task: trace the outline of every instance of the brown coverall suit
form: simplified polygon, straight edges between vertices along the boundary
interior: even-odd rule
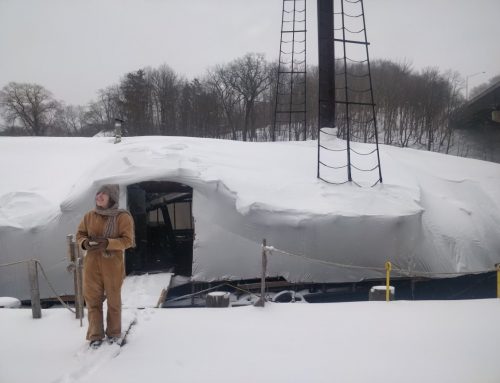
[[[86,338],[91,341],[104,339],[103,312],[103,303],[106,295],[108,309],[106,335],[110,337],[121,337],[121,287],[125,275],[124,250],[133,246],[134,240],[134,227],[132,217],[126,212],[122,212],[116,218],[117,238],[108,238],[108,245],[105,250],[88,250],[84,259],[83,282],[84,298],[87,306],[89,325]],[[102,237],[108,220],[113,218],[100,215],[93,210],[86,213],[79,226],[76,238],[80,248],[86,239]],[[109,258],[104,256],[105,251],[110,254]]]

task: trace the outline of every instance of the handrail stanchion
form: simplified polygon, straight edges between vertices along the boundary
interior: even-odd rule
[[[392,269],[392,265],[390,261],[388,261],[385,263],[386,275],[386,302],[389,302],[390,300],[390,273]]]
[[[37,262],[34,258],[28,262],[28,266],[30,287],[31,298],[32,316],[34,319],[38,319],[42,317],[40,296],[38,276]]]
[[[265,280],[267,272],[267,262],[266,243],[266,239],[263,239],[262,248],[262,264],[261,285],[261,295],[259,299],[255,304],[255,306],[262,307],[266,306],[265,305]]]

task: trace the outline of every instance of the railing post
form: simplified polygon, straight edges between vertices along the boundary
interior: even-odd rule
[[[74,283],[75,309],[75,313],[76,319],[80,319],[81,324],[82,326],[82,320],[84,316],[84,311],[82,277],[82,260],[81,253],[78,247],[78,244],[76,243],[72,234],[67,235],[68,254],[71,264],[70,266],[73,271]]]
[[[79,319],[78,296],[77,270],[76,269],[76,259],[74,242],[72,234],[68,234],[67,237],[68,255],[70,263],[68,270],[69,271],[73,270],[74,288],[75,305],[75,309],[76,319]]]
[[[385,263],[386,275],[386,302],[389,302],[390,300],[390,273],[392,269],[392,265],[390,261],[388,261]]]
[[[76,260],[75,264],[76,266],[75,270],[76,274],[76,283],[77,287],[76,294],[76,302],[75,308],[76,314],[76,318],[80,320],[80,326],[83,327],[84,310],[83,287],[83,277],[82,273],[83,267],[83,261],[82,252],[75,241],[74,246],[76,256]]]
[[[33,259],[28,262],[28,268],[30,285],[32,316],[35,319],[39,319],[42,315],[41,311],[41,307],[39,287],[38,278],[37,261]]]
[[[255,304],[255,306],[262,307],[266,306],[265,305],[265,280],[267,272],[267,262],[266,243],[266,239],[263,239],[262,248],[262,260],[261,281],[261,294],[259,299]]]

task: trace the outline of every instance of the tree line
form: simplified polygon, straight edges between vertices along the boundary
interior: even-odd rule
[[[155,68],[144,68],[125,74],[118,83],[98,91],[96,99],[84,106],[66,105],[55,98],[50,91],[38,84],[8,83],[0,92],[0,111],[5,122],[3,135],[64,136],[93,136],[99,132],[113,130],[115,117],[125,121],[124,135],[163,135],[207,137],[249,141],[271,140],[272,134],[278,73],[278,63],[267,61],[262,54],[249,53],[228,63],[209,68],[203,76],[188,81],[165,64]],[[391,145],[421,147],[430,150],[448,152],[454,143],[450,117],[465,102],[461,92],[463,81],[458,74],[432,68],[416,71],[408,63],[398,63],[388,60],[378,60],[370,63],[379,132],[379,142]],[[310,66],[307,78],[307,137],[315,140],[317,133],[318,103],[318,68]],[[373,129],[367,129],[367,124],[351,124],[352,135],[360,141],[373,142]],[[366,111],[353,109],[350,115],[351,121],[368,121]],[[339,138],[345,134],[345,116],[340,108],[337,113]],[[350,73],[362,73],[366,68],[354,64],[347,67]],[[342,89],[336,88],[340,98]]]

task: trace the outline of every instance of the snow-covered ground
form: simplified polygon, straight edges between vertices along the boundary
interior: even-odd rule
[[[0,309],[0,383],[48,382],[130,383],[145,382],[274,382],[381,382],[498,383],[500,379],[499,346],[500,299],[468,301],[409,301],[321,304],[268,304],[263,309],[251,306],[232,308],[164,309],[124,310],[124,322],[136,315],[138,321],[129,334],[127,343],[122,349],[106,345],[96,352],[88,349],[84,338],[86,329],[65,309],[44,309],[42,319],[31,320],[31,311],[26,309]]]
[[[316,178],[316,142],[250,143],[180,137],[134,137],[114,146],[111,138],[0,138],[0,256],[3,264],[34,256],[41,260],[60,293],[71,292],[72,280],[66,269],[66,234],[73,232],[83,213],[91,207],[95,190],[101,183],[116,182],[124,186],[148,180],[175,181],[193,186],[193,213],[196,223],[193,276],[203,281],[223,277],[252,277],[260,275],[260,240],[267,237],[271,246],[302,256],[299,260],[274,252],[269,261],[270,275],[283,275],[297,281],[355,281],[370,277],[382,277],[384,272],[330,267],[310,262],[320,260],[358,266],[383,266],[386,259],[411,272],[468,272],[492,270],[500,258],[500,165],[408,149],[380,146],[384,183],[373,188],[328,185]],[[96,352],[88,350],[85,340],[86,324],[83,328],[66,309],[44,309],[42,319],[32,320],[30,309],[0,309],[0,383],[33,382],[233,382],[459,382],[500,383],[500,299],[465,301],[408,301],[322,304],[269,304],[264,308],[253,307],[172,309],[134,308],[137,299],[148,298],[152,306],[165,281],[160,276],[151,294],[141,279],[130,280],[130,301],[124,306],[124,325],[136,320],[124,348],[106,345]],[[25,266],[0,270],[0,293],[18,298],[26,295]],[[357,149],[370,150],[369,146],[358,144]],[[331,145],[345,145],[337,140]]]

